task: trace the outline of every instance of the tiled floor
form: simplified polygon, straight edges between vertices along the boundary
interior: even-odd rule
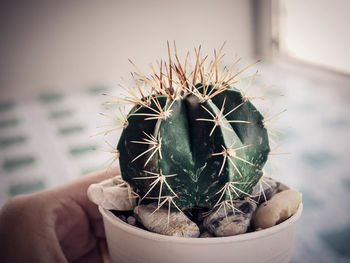
[[[296,263],[331,262],[350,262],[350,172],[349,168],[350,158],[350,84],[346,87],[336,87],[283,69],[262,65],[262,77],[258,78],[252,91],[262,88],[268,96],[262,101],[253,101],[266,116],[271,116],[286,108],[288,111],[271,123],[271,139],[277,140],[272,134],[277,133],[278,141],[272,147],[276,155],[271,155],[271,163],[267,165],[269,172],[274,176],[303,192],[304,212],[298,225],[292,262]],[[101,103],[106,99],[99,94],[105,92],[116,94],[117,90],[99,85],[74,90],[69,92],[53,90],[48,92],[0,100],[0,206],[12,195],[37,191],[41,189],[57,185],[94,170],[100,169],[106,166],[106,161],[110,156],[98,148],[105,145],[103,137],[89,137],[99,131],[96,126],[106,124],[106,120],[97,113],[106,111],[106,107]],[[116,144],[119,135],[109,136],[109,143]]]

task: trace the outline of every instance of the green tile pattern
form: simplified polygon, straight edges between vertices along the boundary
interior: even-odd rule
[[[0,112],[3,112],[8,111],[13,109],[16,103],[13,101],[0,101]]]
[[[107,167],[99,166],[95,166],[97,167],[89,168],[85,168],[81,169],[81,175],[85,175],[89,174],[93,172],[99,171],[106,168]]]
[[[34,156],[25,156],[23,157],[17,157],[9,158],[5,159],[2,165],[2,168],[6,171],[10,172],[18,169],[23,167],[27,167],[32,165],[35,163],[36,159]]]
[[[8,193],[9,191],[9,196],[13,196],[21,194],[27,194],[39,191],[44,189],[46,185],[43,179],[34,179],[28,182],[23,182],[10,185],[9,188]]]
[[[327,246],[340,255],[340,256],[348,258],[350,261],[350,225],[347,226],[343,228],[330,231],[329,231],[325,233],[321,233],[320,237],[324,242]]]
[[[313,196],[312,192],[305,190],[301,190],[302,194],[303,203],[304,209],[304,213],[306,213],[316,208],[320,208],[320,207],[324,206],[324,203],[320,201],[322,200],[317,199]]]
[[[3,149],[12,146],[20,144],[22,144],[28,140],[29,139],[25,136],[17,136],[13,137],[7,137],[1,138],[0,136],[0,149]]]
[[[85,146],[74,146],[70,147],[69,152],[70,154],[74,156],[78,156],[86,154],[96,150],[97,149],[97,145],[87,145]]]
[[[84,127],[79,125],[74,125],[76,126],[70,126],[59,128],[59,134],[63,136],[82,132],[84,129]]]
[[[301,155],[301,159],[306,163],[309,165],[317,167],[329,165],[327,164],[338,161],[339,159],[336,155],[329,151],[321,150],[323,151],[306,152]]]
[[[64,110],[59,110],[53,111],[49,113],[49,118],[52,119],[60,119],[69,117],[73,115],[74,111],[71,109],[62,109]]]
[[[87,91],[89,91],[87,92],[93,95],[100,95],[104,93],[109,91],[110,89],[110,88],[104,85],[96,85],[88,87]]]
[[[55,92],[46,92],[39,95],[39,101],[40,101],[45,104],[51,103],[54,102],[59,101],[63,98],[63,94],[62,94]]]
[[[13,118],[9,119],[6,119],[0,120],[0,129],[10,128],[16,126],[20,123],[19,119]]]
[[[350,176],[347,176],[349,177],[342,180],[342,181],[345,188],[350,194]]]

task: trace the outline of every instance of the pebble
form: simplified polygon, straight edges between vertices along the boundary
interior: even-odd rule
[[[219,210],[214,210],[209,216],[204,219],[203,224],[204,228],[210,233],[218,237],[229,236],[245,233],[250,225],[250,222],[254,212],[258,206],[254,202],[246,201],[236,201],[232,206],[241,211],[234,210],[226,205],[226,211],[222,206]]]
[[[288,189],[290,190],[285,190],[276,194],[269,200],[260,205],[256,212],[252,221],[253,227],[256,229],[262,228],[263,229],[273,226],[285,220],[294,214],[295,214],[302,200],[302,195],[299,191]]]
[[[161,234],[170,236],[187,237],[199,237],[200,233],[198,226],[187,217],[184,213],[177,211],[170,211],[169,222],[168,221],[168,208],[162,207],[155,212],[154,212],[157,208],[157,203],[151,203],[147,205],[140,205],[134,208],[134,212],[137,216],[139,222],[143,224],[144,227],[150,231]]]
[[[137,225],[137,221],[135,217],[133,216],[129,216],[126,220],[128,224],[135,226]]]
[[[106,209],[112,209],[120,211],[124,211],[133,210],[136,204],[137,195],[131,191],[123,181],[120,175],[116,177],[108,179],[96,184],[91,184],[88,189],[87,194],[89,199],[94,203],[101,206]]]
[[[277,181],[272,178],[263,176],[260,180],[254,187],[251,196],[252,194],[252,199],[260,204],[272,198],[279,190],[281,183]]]

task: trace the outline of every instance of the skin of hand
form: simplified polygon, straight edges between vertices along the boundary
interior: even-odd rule
[[[67,184],[57,187],[32,194],[22,195],[17,196],[7,201],[0,211],[0,262],[103,262],[99,248],[99,241],[105,239],[102,217],[98,211],[97,206],[88,200],[86,192],[89,185],[115,176],[120,174],[119,169],[116,169],[83,176]]]

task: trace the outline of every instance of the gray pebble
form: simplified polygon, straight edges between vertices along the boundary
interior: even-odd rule
[[[129,216],[126,220],[128,224],[135,226],[137,225],[137,221],[135,217],[131,216]]]
[[[125,222],[127,222],[127,217],[124,215],[118,215],[117,217],[121,220]]]
[[[203,224],[204,228],[210,233],[220,237],[226,236],[230,236],[245,233],[250,225],[250,222],[254,212],[258,206],[254,202],[246,201],[234,201],[233,206],[239,210],[234,210],[226,204],[226,210],[222,207],[213,211],[209,216],[204,219]]]
[[[277,181],[270,177],[265,177],[264,175],[255,186],[253,189],[251,198],[259,204],[260,204],[271,199],[278,191],[280,186],[280,182]]]

